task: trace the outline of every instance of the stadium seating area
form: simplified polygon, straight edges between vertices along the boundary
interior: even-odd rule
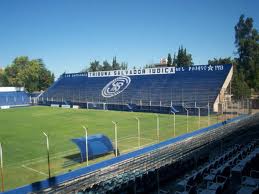
[[[9,106],[11,107],[16,106],[20,106],[29,105],[30,101],[29,95],[26,92],[22,91],[17,91],[13,92],[0,92],[0,106]]]
[[[230,65],[222,65],[223,69],[220,71],[192,71],[187,67],[175,72],[175,74],[134,75],[129,75],[131,81],[129,85],[124,91],[113,97],[105,98],[102,94],[102,90],[108,83],[116,78],[115,76],[92,77],[88,77],[87,74],[64,74],[40,97],[40,103],[48,105],[52,103],[73,104],[77,104],[82,107],[100,109],[134,111],[161,112],[170,113],[170,107],[173,106],[180,110],[184,111],[183,106],[188,108],[197,107],[202,107],[206,109],[208,103],[212,106],[215,101],[232,66]]]
[[[182,180],[178,182],[176,189],[176,193],[198,193],[202,194],[219,193],[249,193],[258,192],[259,190],[258,186],[259,182],[258,175],[259,171],[259,147],[256,147],[256,142],[254,141],[246,145],[236,145],[225,153],[219,157],[212,161],[204,165],[197,170],[192,172],[190,175],[186,175]]]
[[[187,174],[176,183],[172,183],[174,189],[167,190],[160,186],[160,193],[169,194],[169,193],[184,194],[212,194],[237,193],[241,194],[248,193],[259,193],[259,149],[257,140],[252,142],[245,144],[237,144],[232,147],[214,159],[202,164],[196,169],[191,171],[191,173]],[[164,179],[168,176],[173,177],[183,174],[190,164],[195,164],[190,159],[189,161],[176,163],[172,166],[168,165],[159,170],[152,168],[146,174],[145,170],[141,171],[137,170],[133,172],[122,173],[116,177],[105,182],[101,182],[97,187],[97,185],[86,191],[81,190],[77,193],[84,194],[97,193],[102,190],[111,191],[111,193],[123,193],[124,188],[128,188],[127,193],[158,193],[146,189],[152,187],[156,191],[157,183],[157,175],[160,174],[160,181]],[[148,168],[153,165],[151,161]]]

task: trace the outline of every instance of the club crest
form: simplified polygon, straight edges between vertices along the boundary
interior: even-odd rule
[[[122,77],[117,77],[117,78],[111,81],[103,88],[102,92],[102,96],[106,98],[109,98],[117,95],[125,90],[129,85],[131,81],[130,77],[124,76],[120,76]]]

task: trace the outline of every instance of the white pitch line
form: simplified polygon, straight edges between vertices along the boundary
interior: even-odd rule
[[[151,138],[147,138],[141,137],[141,139],[152,141],[156,141],[156,140]]]
[[[65,156],[69,153],[73,153],[72,154],[79,149],[77,149],[76,147],[76,149],[72,149],[67,151],[61,152],[54,154],[54,156],[52,157],[50,157],[50,159],[54,159]],[[46,160],[47,159],[41,158],[35,158],[37,159],[28,160],[28,162],[23,162],[27,164],[26,165],[34,164],[39,163]]]
[[[28,170],[30,170],[34,172],[36,172],[43,175],[47,176],[47,174],[42,172],[29,167],[28,167],[24,165],[21,166]]]
[[[132,147],[134,148],[127,149],[122,151],[122,153],[127,153],[131,151],[134,151],[139,149],[138,147]],[[144,148],[145,146],[152,145],[152,143],[150,143],[146,144],[141,145],[141,147],[140,148]]]
[[[134,139],[138,137],[130,136],[132,137],[122,138],[118,140],[118,142],[125,141],[123,140]]]
[[[129,136],[131,137],[122,138],[118,139],[118,143],[119,142],[126,140],[132,139],[136,139],[139,137],[135,136]],[[153,141],[156,141],[154,139],[141,137],[141,139]]]

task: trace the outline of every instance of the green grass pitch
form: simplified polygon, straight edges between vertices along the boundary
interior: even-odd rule
[[[45,137],[42,132],[43,131],[49,134],[51,162],[51,175],[57,175],[86,165],[86,163],[77,163],[70,159],[77,156],[79,151],[76,147],[70,140],[72,138],[84,136],[83,124],[89,128],[89,134],[103,133],[114,141],[114,126],[111,121],[118,121],[118,147],[121,153],[125,153],[133,150],[138,149],[137,128],[136,116],[140,119],[141,143],[142,147],[158,142],[156,128],[156,115],[151,113],[141,113],[97,110],[75,109],[67,109],[35,106],[37,107],[29,107],[4,110],[0,110],[0,141],[3,147],[4,171],[4,179],[5,189],[10,189],[44,179],[48,177],[46,154],[46,146]],[[173,115],[159,114],[160,126],[160,141],[173,137]],[[187,132],[186,116],[182,115],[176,115],[176,137]],[[189,116],[189,132],[198,129],[199,123],[198,117],[193,116]],[[89,165],[108,158],[114,157],[113,153],[112,154],[89,161]],[[201,117],[201,127],[208,126],[208,117]],[[216,117],[210,117],[211,124],[217,121]]]

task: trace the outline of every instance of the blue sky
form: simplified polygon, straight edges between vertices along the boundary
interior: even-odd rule
[[[88,65],[91,60],[106,60],[111,61],[113,56],[117,56],[118,62],[127,61],[130,67],[159,62],[159,59],[177,51],[179,46],[183,45],[192,55],[195,64],[206,64],[208,60],[217,57],[223,57],[234,56],[235,49],[234,44],[234,27],[242,13],[253,18],[255,28],[259,29],[259,1],[252,0],[139,0],[34,0],[0,0],[0,67],[5,67],[17,56],[25,55],[31,58],[42,58],[48,68],[58,76],[64,72],[78,72]]]

